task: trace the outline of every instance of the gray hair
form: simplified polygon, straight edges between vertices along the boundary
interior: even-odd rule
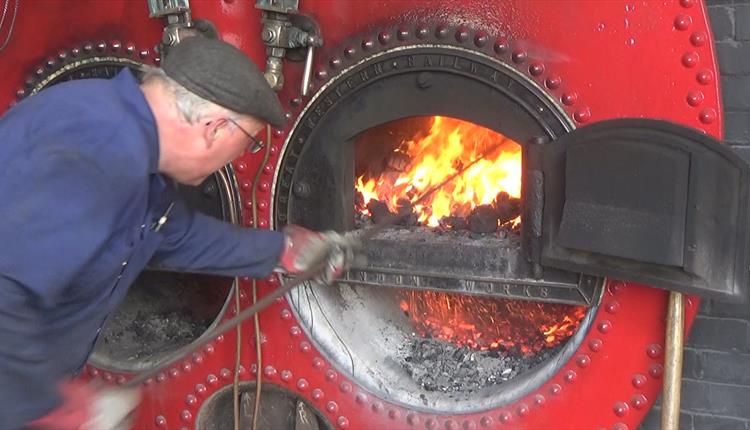
[[[164,85],[174,98],[175,105],[178,111],[187,122],[191,124],[198,121],[203,117],[210,114],[223,114],[235,121],[239,120],[241,116],[239,114],[198,96],[187,89],[166,75],[161,68],[145,65],[141,67],[141,82],[145,84],[151,82],[159,82]]]

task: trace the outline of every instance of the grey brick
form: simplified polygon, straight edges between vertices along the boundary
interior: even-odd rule
[[[733,39],[735,36],[735,7],[727,5],[708,6],[708,13],[712,31],[715,40]],[[739,30],[740,26],[738,21],[737,25]]]
[[[732,5],[738,1],[739,0],[705,0],[705,2],[708,6],[719,5]]]
[[[639,430],[661,430],[661,408],[657,406],[651,409],[644,419],[639,428]],[[703,430],[698,428],[694,427],[693,416],[685,411],[681,411],[679,429],[682,430]]]
[[[721,76],[721,82],[722,98],[725,110],[750,110],[750,76]],[[748,18],[750,22],[750,15]]]
[[[750,40],[750,5],[736,5],[735,8],[735,38],[738,40]]]
[[[710,415],[719,415],[729,417],[735,417],[743,419],[750,419],[750,408],[748,408],[748,399],[750,399],[750,387],[746,386],[715,383],[687,379],[683,379],[681,398],[682,396],[681,409],[693,413],[700,413]]]
[[[725,417],[713,415],[694,415],[693,417],[695,429],[706,430],[748,430],[748,421],[729,417]]]
[[[719,41],[715,43],[717,53],[719,62],[719,68],[722,74],[745,74],[750,73],[750,42],[740,42],[729,40],[727,41]]]
[[[721,318],[698,316],[695,320],[692,331],[687,342],[688,346],[699,349],[705,348],[707,349],[727,351],[747,351],[750,335],[750,326],[746,320]]]
[[[700,314],[708,316],[737,318],[749,320],[750,318],[750,304],[746,303],[731,303],[708,300],[703,300],[701,307]],[[750,163],[750,147],[734,146],[733,150]]]
[[[696,379],[703,379],[703,375],[701,363],[700,358],[701,351],[696,349],[688,348],[684,348],[683,363],[683,377],[691,378]]]
[[[720,351],[701,351],[691,350],[690,357],[691,362],[685,361],[683,368],[683,376],[689,378],[693,378],[711,382],[717,382],[728,383],[738,385],[750,385],[750,354]],[[684,355],[687,359],[688,354]],[[689,366],[694,368],[687,369]]]
[[[727,111],[725,114],[725,139],[729,144],[746,145],[750,144],[750,113],[746,112]]]

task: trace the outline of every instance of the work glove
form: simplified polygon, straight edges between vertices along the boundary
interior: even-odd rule
[[[136,410],[140,402],[140,392],[138,388],[128,388],[98,387],[82,381],[73,380],[64,383],[60,386],[61,404],[45,416],[34,421],[28,425],[28,429],[39,430],[130,430],[136,417]]]
[[[282,229],[285,237],[284,249],[280,261],[280,267],[281,271],[291,275],[296,276],[320,266],[320,271],[314,278],[327,284],[331,283],[350,267],[355,258],[355,253],[359,246],[359,240],[354,236],[340,234],[334,231],[315,232],[296,225],[290,225]]]

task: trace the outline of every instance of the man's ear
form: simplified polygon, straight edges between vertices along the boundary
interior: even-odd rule
[[[214,143],[220,136],[220,134],[226,132],[227,122],[225,118],[207,117],[200,120],[200,124],[203,129],[203,136],[206,143],[206,148],[212,147]]]

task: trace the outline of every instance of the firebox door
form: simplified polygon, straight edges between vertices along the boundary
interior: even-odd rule
[[[542,265],[643,283],[657,287],[726,300],[746,300],[748,277],[748,165],[728,147],[700,132],[663,121],[646,119],[616,119],[602,122],[573,131],[558,138],[555,143],[543,146],[543,187],[544,191]]]

